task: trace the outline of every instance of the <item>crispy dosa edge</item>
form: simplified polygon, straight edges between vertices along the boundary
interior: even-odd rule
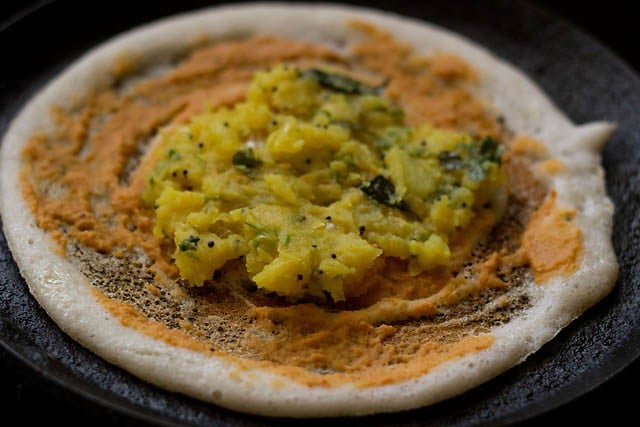
[[[65,332],[101,357],[156,385],[239,411],[265,415],[305,417],[353,415],[395,411],[427,405],[457,395],[490,379],[523,360],[552,338],[565,326],[612,289],[617,273],[617,264],[611,243],[613,206],[606,195],[599,151],[615,127],[605,122],[574,126],[524,74],[468,40],[433,25],[396,15],[360,8],[330,5],[246,4],[239,6],[218,7],[173,17],[135,29],[93,49],[61,74],[30,101],[13,121],[3,141],[1,163],[1,209],[5,234],[12,253],[34,297]],[[34,219],[22,197],[18,183],[22,146],[35,130],[50,130],[49,109],[54,105],[82,102],[83,94],[110,82],[113,63],[124,54],[145,63],[166,62],[204,34],[215,40],[250,34],[267,33],[322,42],[339,47],[358,36],[344,24],[352,18],[363,19],[388,30],[397,38],[413,45],[418,52],[442,51],[455,53],[473,65],[480,74],[482,96],[487,97],[517,133],[529,134],[544,142],[551,156],[561,160],[567,166],[564,171],[549,178],[551,187],[557,191],[559,203],[577,208],[576,223],[583,231],[583,255],[578,270],[568,277],[558,276],[542,286],[531,284],[532,308],[492,331],[497,340],[489,348],[442,364],[423,376],[406,382],[370,388],[339,387],[335,388],[310,388],[264,371],[241,369],[227,359],[171,346],[124,326],[98,303],[90,285],[82,274],[60,255],[51,239],[35,225]]]

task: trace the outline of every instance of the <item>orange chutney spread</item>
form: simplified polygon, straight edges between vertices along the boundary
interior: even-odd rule
[[[543,145],[527,136],[513,137],[504,121],[470,91],[479,79],[472,67],[453,55],[441,53],[430,56],[419,55],[386,32],[365,22],[351,23],[364,36],[346,57],[321,44],[264,36],[208,43],[195,49],[168,72],[127,85],[122,84],[137,67],[114,63],[115,84],[91,94],[80,108],[52,110],[58,132],[35,134],[24,147],[21,187],[40,227],[49,232],[63,251],[89,278],[102,305],[125,325],[167,343],[230,358],[241,367],[262,367],[308,385],[328,386],[346,383],[367,387],[412,379],[447,360],[485,349],[495,341],[489,330],[529,303],[517,290],[533,277],[539,283],[556,274],[569,274],[574,270],[582,249],[580,231],[573,222],[574,212],[558,206],[555,199],[536,178],[533,167],[545,154]],[[407,270],[408,261],[381,254],[370,267],[357,292],[342,301],[310,297],[291,299],[257,289],[241,260],[230,261],[214,272],[209,286],[187,287],[174,262],[175,242],[153,233],[156,218],[153,206],[143,203],[142,195],[160,152],[147,149],[161,128],[175,129],[203,111],[232,106],[243,100],[254,73],[284,63],[303,69],[328,65],[365,81],[385,82],[384,95],[402,107],[405,126],[427,125],[480,137],[489,136],[505,146],[501,164],[509,180],[500,209],[488,203],[473,207],[474,215],[465,229],[454,229],[448,239],[450,251],[449,263],[414,275]],[[490,302],[507,300],[508,309]]]

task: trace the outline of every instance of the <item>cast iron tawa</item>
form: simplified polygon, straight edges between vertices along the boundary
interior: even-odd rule
[[[594,389],[629,365],[640,353],[640,272],[637,260],[640,254],[640,126],[640,79],[625,63],[603,45],[570,24],[527,3],[507,1],[432,1],[427,3],[404,1],[355,2],[436,23],[473,39],[528,73],[576,124],[607,119],[620,125],[603,152],[603,165],[607,173],[607,190],[616,207],[613,241],[620,265],[620,275],[615,290],[523,363],[483,385],[460,396],[423,409],[350,419],[304,421],[307,426],[320,426],[326,423],[375,426],[428,426],[507,425],[533,419]],[[248,426],[297,426],[300,420],[274,419],[241,414],[158,389],[103,361],[66,336],[48,317],[31,296],[0,233],[0,356],[3,379],[27,382],[27,390],[34,385],[43,391],[33,393],[43,401],[30,402],[34,410],[40,407],[80,412],[104,425],[125,424]],[[73,3],[41,2],[0,24],[0,37],[3,56],[10,59],[0,72],[0,134],[4,132],[25,101],[86,50],[120,32],[161,17],[211,4],[192,0],[180,2],[127,3],[122,1]],[[55,402],[47,407],[48,398]]]

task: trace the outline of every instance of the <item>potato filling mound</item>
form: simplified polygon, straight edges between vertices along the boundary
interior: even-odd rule
[[[153,152],[157,161],[147,180],[143,199],[156,210],[155,236],[168,238],[175,243],[174,259],[182,278],[195,287],[214,280],[216,271],[232,260],[241,259],[257,287],[291,298],[316,297],[341,301],[361,294],[359,287],[381,257],[405,259],[409,273],[415,275],[438,268],[447,268],[451,255],[448,239],[468,226],[478,209],[500,209],[495,196],[505,192],[506,177],[500,165],[502,146],[489,136],[476,141],[470,135],[423,125],[411,128],[403,124],[403,110],[383,95],[385,85],[373,86],[331,69],[300,69],[284,64],[255,74],[243,102],[192,117],[188,123],[165,132]]]

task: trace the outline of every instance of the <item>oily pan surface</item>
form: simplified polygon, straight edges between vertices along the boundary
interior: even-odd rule
[[[594,141],[600,139],[604,136],[608,128],[604,127],[597,127],[586,130],[579,138],[574,138],[575,135],[567,124],[565,120],[555,112],[552,114],[546,113],[547,109],[543,109],[545,112],[536,111],[536,107],[535,102],[533,102],[533,107],[531,111],[535,115],[537,115],[536,119],[532,122],[538,122],[548,120],[552,120],[548,117],[555,117],[554,129],[566,130],[566,131],[569,136],[560,134],[561,139],[564,135],[564,140],[566,144],[570,144],[580,139],[586,135],[587,138],[592,137]],[[58,294],[59,288],[54,289],[51,288],[43,290],[47,293],[42,295],[49,295],[49,297],[45,296],[44,298],[51,298],[62,301],[60,305],[63,311],[64,310],[68,309],[70,305],[73,305],[73,301],[69,296],[69,292],[85,292],[80,289],[74,291],[70,290],[66,290],[63,294]],[[549,330],[542,332],[541,336],[534,337],[531,344],[533,348],[539,345],[539,339],[548,339],[558,330],[556,329],[569,319],[566,318],[560,319],[559,323],[554,325],[550,325]],[[573,312],[581,310],[587,304],[598,298],[603,293],[595,289],[588,299],[580,301],[576,300],[578,303],[574,308]],[[531,115],[514,113],[514,117],[515,123],[522,124],[522,127],[526,132],[527,120],[530,120]],[[27,277],[27,281],[43,281],[60,280],[60,277],[56,274],[52,277],[43,276],[37,277],[36,273],[32,273],[31,278]],[[81,280],[81,276],[72,277],[75,273],[73,271],[69,272],[59,273],[63,275],[70,275],[63,279],[63,283],[69,283],[68,280]],[[25,263],[37,262],[36,257],[32,258],[29,258],[30,254],[26,254],[22,260],[18,259],[19,264]],[[514,87],[512,93],[516,93],[520,90],[525,92],[530,89],[526,83],[522,85]],[[83,332],[79,330],[75,330],[74,327],[79,327],[76,325],[67,326],[69,334],[82,334]],[[113,336],[113,338],[118,345],[122,344],[123,345],[128,344],[125,339],[119,337]],[[516,355],[507,355],[506,359],[510,359],[502,362],[508,364],[512,363],[516,360],[513,360]],[[548,107],[544,99],[535,99],[533,100],[538,101],[538,105]],[[140,360],[143,370],[148,369],[145,367],[146,357]],[[444,396],[448,393],[455,393],[457,390],[444,390]],[[24,229],[19,231],[26,233],[23,235],[28,235],[32,230]],[[501,370],[504,366],[494,365],[493,369]],[[469,61],[477,67],[482,60],[477,62],[471,60]],[[594,222],[602,224],[598,219],[597,214],[595,218],[592,215]],[[488,370],[485,375],[491,376],[494,372]],[[470,370],[472,376],[476,375],[477,371],[475,370]],[[57,265],[60,260],[55,260],[53,264]],[[176,355],[176,357],[184,358],[184,355]],[[33,237],[37,238],[42,237],[34,234]],[[92,337],[88,337],[90,346]],[[115,355],[112,357],[122,357],[122,355]],[[77,297],[81,297],[82,294],[78,293]],[[563,184],[569,185],[572,183],[568,182]],[[116,363],[123,362],[116,359]],[[38,298],[37,290],[34,292]],[[522,123],[518,123],[517,120],[521,120]],[[523,349],[519,349],[521,355]],[[85,294],[84,299],[89,297]],[[509,117],[508,116],[509,121],[513,119]],[[114,325],[115,329],[117,329],[117,325]],[[518,355],[518,350],[514,352]],[[423,400],[419,396],[418,400]],[[595,251],[599,250],[596,246]],[[543,130],[547,129],[546,125]],[[500,106],[500,102],[496,103]],[[2,218],[6,221],[6,217]],[[500,352],[501,354],[505,354],[504,352]],[[455,383],[453,388],[456,388]],[[457,49],[451,49],[455,51]],[[606,214],[606,209],[604,209],[604,210]],[[26,276],[29,276],[27,272]],[[533,315],[532,317],[529,319],[533,319]],[[118,335],[116,332],[114,335]],[[459,378],[465,378],[463,376]],[[81,330],[82,325],[80,325]],[[135,368],[133,368],[134,372]]]

